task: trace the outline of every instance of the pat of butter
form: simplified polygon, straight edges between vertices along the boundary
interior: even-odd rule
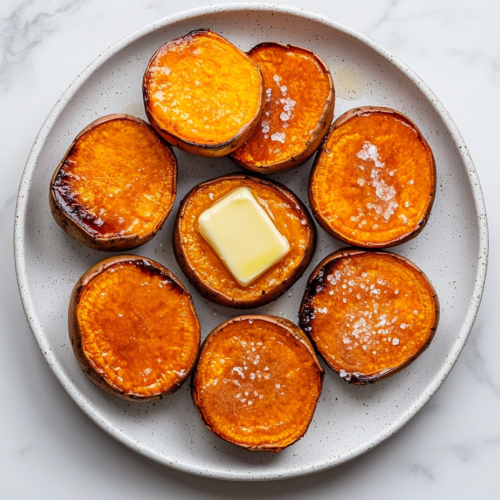
[[[200,233],[211,246],[239,284],[245,287],[284,257],[291,250],[287,239],[280,233],[267,213],[257,201],[249,188],[243,187],[231,192],[201,214],[198,221]]]

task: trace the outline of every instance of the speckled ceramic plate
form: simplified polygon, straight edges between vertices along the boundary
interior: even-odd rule
[[[160,463],[189,473],[226,479],[251,480],[275,479],[308,474],[341,464],[369,450],[396,432],[429,400],[450,371],[464,345],[478,310],[486,272],[487,250],[487,228],[485,210],[478,177],[464,143],[454,123],[430,89],[409,68],[368,37],[340,23],[298,9],[258,4],[232,4],[223,6],[212,6],[177,14],[140,29],[105,51],[77,77],[55,106],[40,131],[27,162],[19,190],[15,234],[16,264],[21,295],[27,316],[37,342],[58,379],[82,410],[108,433],[132,449]],[[154,404],[133,404],[107,395],[92,384],[79,367],[73,355],[67,332],[67,307],[73,284],[90,266],[109,255],[87,249],[66,235],[51,217],[48,201],[49,181],[54,170],[76,133],[93,120],[108,113],[128,112],[144,118],[141,100],[141,79],[148,60],[160,44],[202,26],[219,32],[245,51],[264,40],[290,43],[312,49],[329,64],[337,89],[336,117],[349,108],[362,105],[390,106],[408,115],[421,129],[433,149],[437,163],[438,186],[435,204],[427,227],[415,240],[394,249],[421,267],[437,289],[442,305],[440,328],[430,348],[407,369],[371,387],[350,387],[327,367],[324,388],[312,423],[304,439],[279,454],[247,452],[218,439],[203,426],[191,401],[187,384],[173,395]],[[162,231],[149,243],[134,251],[162,262],[188,285],[173,256],[171,241],[172,228],[179,201],[197,183],[238,169],[229,159],[202,159],[179,152],[179,185],[176,205]],[[309,270],[284,297],[258,311],[284,316],[295,321],[307,277],[318,262],[341,245],[319,229],[318,248]],[[209,304],[191,287],[205,336],[216,325],[240,312]],[[273,176],[306,201],[306,188],[311,162],[297,169]]]

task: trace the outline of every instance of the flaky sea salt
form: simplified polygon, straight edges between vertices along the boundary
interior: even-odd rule
[[[275,132],[277,133],[272,134],[271,137],[272,140],[275,141],[281,142],[283,144],[285,143],[285,139],[286,137],[285,133]]]
[[[375,163],[375,168],[371,170],[370,177],[371,182],[369,183],[375,190],[376,197],[381,201],[376,204],[370,203],[366,204],[369,209],[374,209],[377,215],[382,215],[387,222],[399,206],[397,202],[393,201],[396,195],[396,189],[392,186],[386,183],[380,176],[381,170],[385,165],[380,159],[378,149],[374,144],[366,141],[361,150],[357,154],[358,158],[366,161],[371,160]],[[366,181],[363,179],[358,179],[358,185],[363,186]],[[362,164],[357,166],[364,170]]]

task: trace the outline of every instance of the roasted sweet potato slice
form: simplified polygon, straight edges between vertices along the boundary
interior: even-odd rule
[[[146,69],[143,81],[143,95],[148,119],[157,132],[173,145],[185,151],[200,156],[217,157],[229,154],[243,144],[257,126],[265,102],[262,76],[258,67],[247,55],[221,36],[207,29],[200,29],[168,42],[158,49],[151,59]]]
[[[333,82],[328,67],[318,56],[311,51],[297,46],[274,43],[262,43],[251,50],[248,55],[259,67],[263,74],[266,93],[266,103],[259,125],[253,134],[231,157],[239,165],[249,170],[266,174],[290,169],[300,165],[309,159],[319,146],[331,123],[333,117],[335,96]]]
[[[325,230],[338,239],[355,246],[377,248],[389,247],[406,242],[416,236],[423,228],[428,220],[433,203],[436,185],[436,170],[432,151],[416,125],[404,115],[388,108],[362,107],[347,112],[335,121],[327,138],[319,151],[310,177],[309,196],[311,207],[317,220]]]
[[[108,251],[116,251],[134,248],[148,242],[161,228],[171,209],[176,193],[177,161],[169,145],[163,142],[146,122],[128,115],[116,114],[97,119],[78,134],[52,177],[49,196],[51,211],[56,221],[70,236],[93,249]]]
[[[313,255],[316,243],[316,232],[313,220],[305,206],[292,192],[279,183],[262,179],[246,174],[233,174],[207,181],[196,186],[190,191],[181,204],[175,224],[173,242],[175,256],[179,265],[188,278],[204,297],[216,303],[235,308],[252,308],[261,306],[278,298],[303,274]],[[212,248],[201,235],[198,225],[199,215],[225,196],[240,187],[246,187],[250,189],[259,203],[270,216],[280,233],[286,237],[290,246],[289,254],[246,287],[241,286],[226,268]]]
[[[200,327],[190,294],[171,272],[159,263],[141,256],[124,255],[107,259],[95,265],[83,275],[74,287],[69,306],[69,329],[71,342],[76,357],[83,371],[101,388],[107,392],[129,400],[144,401],[159,399],[177,390],[190,374],[197,359],[200,343]]]
[[[194,403],[205,425],[218,436],[227,441],[251,450],[278,451],[294,443],[304,435],[311,421],[321,392],[324,374],[312,347],[305,334],[290,321],[267,315],[239,316],[222,324],[212,331],[205,340],[192,383],[192,395]]]
[[[428,347],[434,336],[439,321],[439,304],[436,292],[421,270],[407,259],[396,254],[350,249],[345,249],[330,255],[319,264],[309,279],[299,313],[300,325],[309,336],[317,350],[331,368],[347,381],[356,385],[368,384],[387,377],[405,368]]]

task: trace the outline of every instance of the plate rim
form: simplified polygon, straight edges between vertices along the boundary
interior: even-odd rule
[[[442,103],[422,79],[407,65],[370,37],[347,25],[325,16],[300,8],[281,4],[232,2],[209,5],[186,10],[161,18],[138,29],[114,43],[95,58],[72,82],[57,101],[39,130],[25,165],[18,190],[14,226],[14,252],[16,275],[23,308],[31,330],[44,357],[60,383],[73,400],[90,419],[115,439],[134,451],[156,462],[184,472],[206,477],[229,480],[250,481],[277,480],[306,475],[332,468],[355,458],[370,450],[396,433],[423,407],[441,386],[456,362],[472,329],[481,302],[487,271],[489,247],[488,225],[484,199],[478,175],[467,147],[456,125]],[[50,347],[38,318],[28,285],[26,263],[24,257],[24,234],[31,181],[38,157],[58,118],[67,104],[91,75],[117,53],[142,37],[179,22],[202,15],[213,14],[222,11],[266,11],[290,14],[320,23],[347,35],[366,45],[395,66],[413,81],[439,115],[457,148],[467,172],[478,220],[478,260],[474,286],[464,320],[455,340],[440,370],[412,405],[395,421],[372,439],[346,452],[324,461],[320,466],[312,465],[281,472],[252,472],[248,473],[211,470],[175,460],[152,450],[133,440],[117,429],[113,422],[103,418],[100,414],[73,385],[72,381],[59,364]]]

